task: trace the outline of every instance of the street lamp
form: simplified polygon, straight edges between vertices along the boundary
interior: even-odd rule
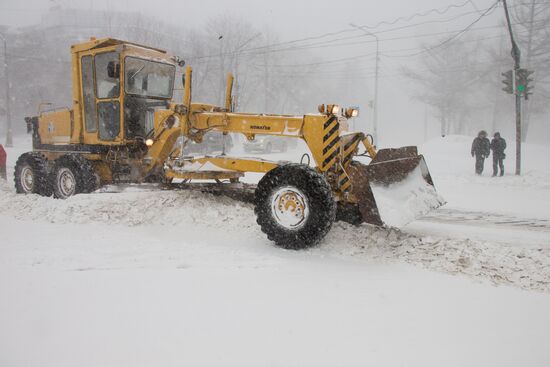
[[[239,70],[239,58],[241,51],[242,53],[242,48],[243,48],[252,41],[262,35],[262,33],[258,32],[236,48],[235,57],[235,72],[234,70],[235,78],[235,95],[234,108],[235,112],[238,108],[239,100],[239,80],[238,76]]]
[[[5,86],[6,104],[7,130],[6,135],[6,147],[13,147],[12,130],[11,122],[10,103],[9,82],[7,45],[7,41],[4,35],[0,33],[0,37],[3,41],[4,59]]]
[[[366,34],[374,37],[376,41],[376,50],[375,73],[374,99],[373,127],[373,139],[374,145],[378,143],[377,121],[378,111],[378,88],[379,66],[379,39],[377,35],[369,31],[363,26],[358,26],[354,24],[350,23],[349,25],[357,29],[362,30]]]

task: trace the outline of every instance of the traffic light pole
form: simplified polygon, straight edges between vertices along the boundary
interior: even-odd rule
[[[516,123],[516,167],[515,172],[516,176],[521,174],[521,132],[522,134],[521,127],[521,97],[518,92],[515,95]]]
[[[521,172],[521,94],[516,90],[514,90],[515,98],[516,120],[516,165],[515,174],[520,176]],[[514,39],[507,5],[506,0],[502,0],[503,4],[510,37],[512,45],[512,49],[511,53],[514,60],[514,81],[520,67],[520,51]]]

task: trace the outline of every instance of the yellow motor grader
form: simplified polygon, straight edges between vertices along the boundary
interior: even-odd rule
[[[247,172],[265,173],[254,189],[254,202],[257,221],[270,240],[283,248],[299,249],[317,244],[326,234],[337,219],[357,224],[364,222],[383,225],[372,189],[376,184],[387,189],[405,180],[414,172],[420,172],[421,185],[433,188],[433,183],[422,156],[417,154],[416,147],[376,150],[368,136],[361,132],[346,132],[347,119],[358,114],[354,109],[342,109],[336,105],[319,105],[319,113],[297,116],[232,112],[232,75],[228,77],[225,107],[192,102],[192,68],[186,67],[183,80],[184,90],[183,102],[172,101],[177,66],[182,67],[185,62],[163,50],[105,37],[71,46],[72,68],[72,108],[39,112],[38,116],[26,118],[28,131],[32,132],[33,150],[20,156],[15,167],[15,185],[17,193],[32,193],[64,199],[76,194],[92,192],[105,184],[154,182],[191,187],[209,180],[217,187],[243,187],[239,180]],[[305,164],[232,157],[223,154],[207,156],[186,156],[183,152],[186,143],[202,143],[204,135],[210,131],[242,134],[250,141],[258,134],[305,140],[313,160]],[[360,148],[371,159],[369,164],[360,163],[355,158]]]

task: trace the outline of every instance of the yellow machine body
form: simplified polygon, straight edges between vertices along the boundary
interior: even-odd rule
[[[186,182],[193,180],[206,180],[235,182],[247,172],[267,173],[278,167],[281,163],[260,159],[244,159],[224,155],[187,157],[182,154],[182,145],[189,141],[201,143],[206,132],[239,133],[251,141],[257,135],[271,135],[292,139],[302,139],[308,147],[316,170],[327,179],[337,203],[358,207],[364,221],[382,225],[369,185],[374,180],[388,185],[405,177],[392,174],[396,166],[405,175],[424,161],[413,150],[393,150],[391,155],[380,155],[363,132],[347,133],[347,120],[332,106],[317,113],[297,116],[268,114],[238,113],[232,111],[232,75],[228,77],[225,105],[221,107],[202,103],[193,103],[191,94],[192,70],[189,66],[185,72],[184,97],[180,104],[172,100],[176,67],[182,64],[178,58],[158,49],[108,38],[76,44],[71,47],[72,67],[72,108],[45,112],[27,120],[33,131],[33,150],[44,158],[48,169],[55,169],[55,163],[69,155],[80,164],[90,162],[90,169],[100,184],[153,181],[170,182],[176,179]],[[374,164],[366,166],[353,161],[361,145]],[[423,178],[433,186],[426,168]]]

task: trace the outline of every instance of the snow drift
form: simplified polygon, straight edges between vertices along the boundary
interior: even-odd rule
[[[18,195],[5,183],[0,186],[0,215],[6,215],[16,219],[66,224],[102,223],[106,225],[179,227],[187,231],[217,233],[226,241],[233,235],[237,237],[244,232],[257,239],[259,246],[268,246],[269,242],[257,226],[252,206],[234,201],[228,198],[188,191],[162,191],[150,186],[128,188],[118,193],[98,193],[78,195],[65,200],[58,200],[32,195]],[[354,226],[343,223],[336,223],[319,247],[307,250],[311,255],[328,255],[379,261],[401,261],[452,274],[461,273],[477,279],[485,279],[497,284],[509,284],[523,288],[550,292],[550,249],[520,248],[487,242],[471,240],[415,236],[403,230],[376,227],[368,225]]]

